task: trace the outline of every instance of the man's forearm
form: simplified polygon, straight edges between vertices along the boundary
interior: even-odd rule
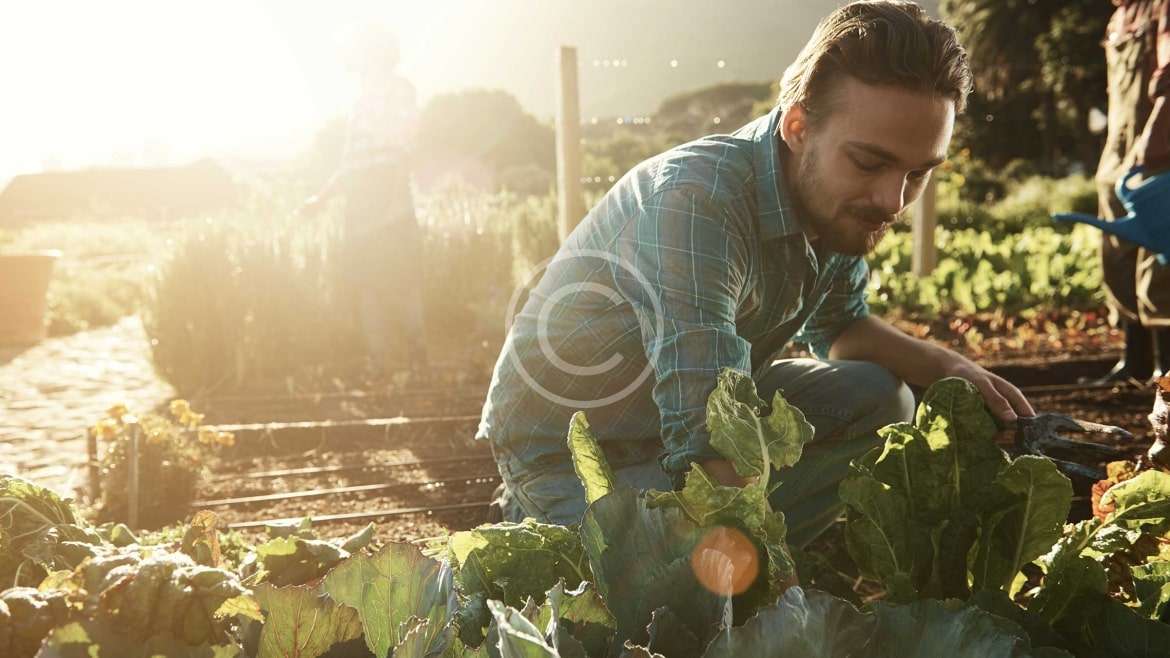
[[[868,316],[854,321],[838,337],[831,348],[829,358],[837,360],[854,360],[871,362],[885,367],[905,382],[919,386],[926,386],[947,375],[952,364],[957,360],[966,360],[962,356],[948,349],[908,335],[897,329],[879,318]]]

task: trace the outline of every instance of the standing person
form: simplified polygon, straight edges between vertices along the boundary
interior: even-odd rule
[[[830,526],[844,508],[836,492],[850,462],[881,442],[876,429],[911,417],[915,401],[905,382],[925,386],[948,375],[962,377],[977,385],[991,410],[1005,423],[1035,413],[1018,388],[955,352],[907,335],[868,313],[866,255],[922,191],[933,170],[945,161],[957,112],[963,111],[972,82],[967,57],[952,28],[930,17],[915,3],[882,0],[850,3],[824,19],[782,79],[777,107],[729,135],[712,135],[676,147],[636,165],[597,203],[563,244],[512,323],[493,375],[476,438],[489,441],[505,486],[502,497],[505,518],[579,523],[586,507],[584,492],[574,473],[565,438],[572,413],[583,408],[620,481],[640,488],[666,490],[681,484],[686,471],[699,466],[724,485],[743,485],[732,466],[709,445],[705,406],[719,374],[727,367],[752,376],[763,400],[780,390],[816,428],[797,465],[780,473],[781,484],[770,500],[787,518],[789,543],[800,548]],[[810,345],[818,359],[776,359],[776,353],[792,340]]]
[[[1170,167],[1170,111],[1166,97],[1170,90],[1170,0],[1110,0],[1117,8],[1111,18],[1104,43],[1107,63],[1108,91],[1108,134],[1096,174],[1100,216],[1113,221],[1127,213],[1113,191],[1116,181],[1137,164],[1150,173]],[[1170,371],[1170,267],[1158,265],[1153,253],[1109,234],[1103,234],[1102,260],[1111,318],[1123,326],[1125,337],[1125,353],[1104,381],[1147,380]]]
[[[414,86],[396,72],[399,59],[397,37],[383,29],[367,26],[351,49],[349,66],[359,77],[359,91],[349,117],[346,144],[341,166],[317,195],[307,200],[304,209],[313,213],[335,194],[343,194],[346,199],[342,240],[343,295],[352,305],[376,375],[388,377],[404,367],[419,377],[425,375],[427,353],[424,339],[421,269],[421,235],[415,215],[410,180],[410,154],[417,118]]]

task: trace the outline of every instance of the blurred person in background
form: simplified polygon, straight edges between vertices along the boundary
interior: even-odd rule
[[[1095,175],[1099,197],[1100,216],[1112,221],[1127,214],[1114,192],[1114,185],[1133,165],[1143,166],[1147,174],[1170,168],[1170,113],[1165,96],[1170,92],[1170,0],[1109,0],[1117,7],[1110,21],[1104,41],[1108,80],[1108,126],[1106,143]],[[1102,262],[1112,321],[1122,324],[1125,335],[1125,354],[1103,381],[1148,380],[1170,371],[1170,267],[1158,265],[1154,253],[1105,233],[1102,245]]]
[[[314,215],[336,194],[346,199],[341,248],[343,297],[352,305],[372,363],[372,376],[385,380],[406,369],[414,380],[425,375],[428,361],[424,333],[421,268],[421,236],[414,209],[410,180],[410,151],[417,121],[416,96],[414,86],[395,71],[400,61],[397,36],[382,28],[368,25],[352,40],[348,66],[359,78],[359,89],[349,117],[346,142],[341,165],[319,193],[306,201],[301,212]]]

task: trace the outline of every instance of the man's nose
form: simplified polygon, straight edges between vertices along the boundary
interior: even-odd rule
[[[904,209],[909,200],[907,197],[908,189],[906,178],[902,176],[892,175],[881,181],[875,192],[874,205],[891,215],[896,215]]]

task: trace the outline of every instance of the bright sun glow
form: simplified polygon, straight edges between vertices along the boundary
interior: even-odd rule
[[[4,80],[4,101],[0,116],[0,176],[52,166],[70,167],[97,164],[158,164],[182,161],[205,154],[238,153],[288,154],[303,146],[322,121],[344,113],[353,85],[344,65],[344,36],[353,26],[374,19],[403,36],[403,72],[409,76],[429,73],[410,59],[412,42],[445,11],[414,2],[291,3],[268,0],[207,0],[181,3],[122,0],[87,3],[52,1],[7,4],[0,12],[0,80]]]

